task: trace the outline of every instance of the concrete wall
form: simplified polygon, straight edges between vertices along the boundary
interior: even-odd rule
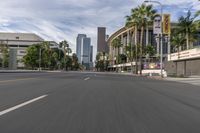
[[[200,59],[196,60],[191,60],[186,62],[186,74],[189,75],[200,75]]]
[[[167,71],[168,75],[179,75],[177,76],[183,75],[187,76],[196,75],[200,75],[200,59],[194,59],[192,60],[188,60],[175,62],[171,61],[165,63],[165,70]]]
[[[164,62],[165,66],[164,64],[165,68],[166,72],[167,70],[168,75],[175,75],[176,73],[176,63],[172,62],[174,61],[170,61],[168,62]]]
[[[12,70],[16,70],[17,68],[17,49],[10,49],[9,52],[9,69]]]

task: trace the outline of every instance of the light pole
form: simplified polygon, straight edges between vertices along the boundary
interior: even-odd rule
[[[39,49],[39,71],[41,71],[41,46]]]
[[[161,9],[161,34],[160,35],[161,39],[161,43],[160,58],[160,65],[161,73],[161,77],[163,77],[163,4],[162,6],[161,2],[152,0],[146,0],[143,2],[148,3],[155,3],[160,5]]]

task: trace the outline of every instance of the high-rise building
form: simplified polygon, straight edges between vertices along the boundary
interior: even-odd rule
[[[82,49],[81,56],[82,66],[83,64],[86,68],[87,69],[91,68],[90,67],[90,54],[91,40],[90,38],[86,37],[87,38],[83,38],[82,41]]]
[[[90,46],[90,62],[93,62],[93,46]]]
[[[93,46],[90,46],[90,68],[93,68]]]
[[[106,41],[106,28],[104,27],[98,27],[97,40],[97,52],[104,52],[108,53],[108,47]]]
[[[82,48],[81,50],[82,44],[83,37],[84,38],[86,38],[86,35],[84,34],[78,34],[76,41],[76,52],[78,59],[79,63],[82,63],[81,58],[81,54]]]

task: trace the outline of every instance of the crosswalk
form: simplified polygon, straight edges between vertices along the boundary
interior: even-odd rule
[[[200,86],[200,78],[167,78],[165,79],[169,81],[173,81],[177,82],[190,84]]]

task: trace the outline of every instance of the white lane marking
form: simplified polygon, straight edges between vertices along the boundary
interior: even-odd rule
[[[49,95],[45,95],[38,97],[29,101],[23,103],[10,108],[0,112],[0,116],[1,116],[15,110],[22,107],[34,102],[35,102],[48,96]]]
[[[84,80],[86,81],[90,79],[90,77],[86,78]]]

